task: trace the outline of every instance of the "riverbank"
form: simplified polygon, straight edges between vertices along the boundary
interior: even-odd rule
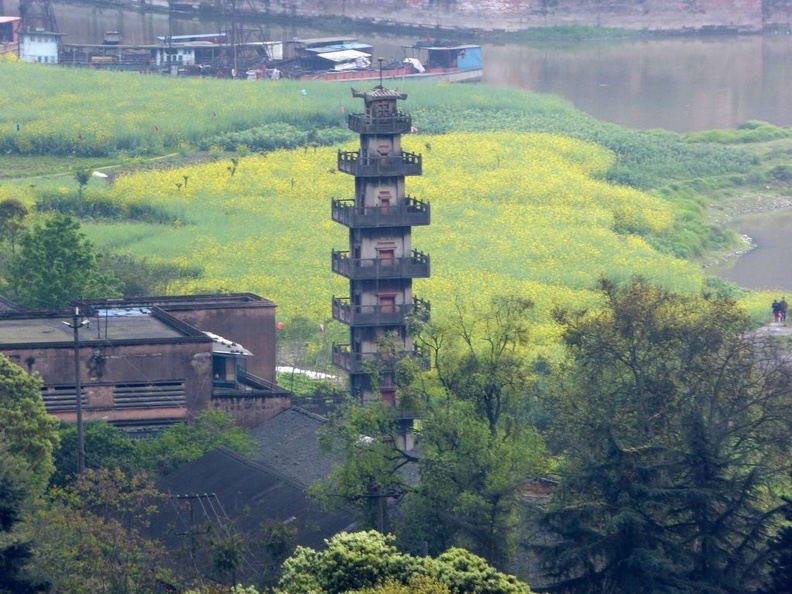
[[[788,195],[768,191],[767,193],[759,192],[751,192],[709,207],[708,218],[721,227],[731,227],[734,219],[740,215],[776,211],[792,208],[792,198]],[[740,234],[738,238],[738,244],[725,250],[709,252],[698,260],[702,267],[706,269],[722,267],[730,262],[747,254],[758,247],[753,237],[746,234]]]
[[[768,30],[789,29],[792,25],[792,3],[776,3],[763,9],[761,2],[743,2],[739,0],[702,0],[698,2],[666,0],[602,0],[594,4],[587,0],[557,0],[551,3],[531,0],[308,0],[299,2],[259,0],[250,0],[243,6],[237,6],[237,18],[258,18],[266,20],[285,19],[290,22],[319,23],[327,25],[328,20],[336,20],[340,28],[363,26],[379,30],[451,36],[482,36],[514,33],[541,28],[568,28],[621,29],[652,34],[681,34],[760,33]],[[167,0],[97,0],[80,3],[91,5],[140,10],[167,12],[174,9]],[[201,0],[173,4],[180,14],[221,14],[216,4]],[[3,5],[0,0],[0,9],[14,9]],[[71,3],[54,0],[55,5]]]

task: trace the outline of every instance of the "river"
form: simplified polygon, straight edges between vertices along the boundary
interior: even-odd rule
[[[529,45],[483,43],[484,84],[557,94],[567,99],[580,109],[600,119],[635,128],[662,128],[679,132],[736,127],[749,120],[764,120],[784,127],[792,123],[792,34],[778,34],[770,36],[714,36],[702,38],[677,37],[645,40]],[[168,14],[127,9],[98,7],[55,1],[54,8],[58,25],[66,43],[101,43],[106,30],[120,30],[125,44],[154,44],[156,36],[168,35],[170,25],[173,35],[220,32],[223,26],[220,21],[177,13],[169,24]],[[338,30],[310,28],[279,23],[250,26],[259,38],[267,40],[337,36]],[[373,44],[378,57],[397,58],[402,55],[401,46],[413,43],[416,39],[358,32],[360,40]],[[0,0],[0,10],[16,11],[9,0]]]
[[[792,126],[792,36],[789,32],[760,36],[727,36],[662,38],[645,40],[520,45],[483,43],[484,84],[560,95],[582,110],[599,119],[638,129],[660,128],[679,132],[735,128],[749,120],[761,120],[785,127]],[[121,30],[124,44],[148,44],[158,36],[221,32],[220,21],[178,14],[171,20],[162,13],[54,2],[55,16],[66,43],[101,43],[105,30]],[[792,234],[787,233],[792,217],[776,213],[736,220],[736,229],[754,238],[759,247],[718,273],[748,288],[772,287],[792,291],[792,274],[786,273],[781,265],[792,251]],[[277,23],[254,26],[260,39],[269,40],[337,36],[338,31]],[[374,46],[377,57],[400,58],[402,45],[412,44],[415,39],[361,32],[355,36]],[[0,0],[0,14],[15,14],[16,6],[9,6],[10,0]]]

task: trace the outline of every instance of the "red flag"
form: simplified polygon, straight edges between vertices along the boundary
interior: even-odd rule
[[[320,324],[319,327],[319,333],[324,336],[325,334],[325,328],[323,324]]]
[[[340,109],[340,113],[343,114],[345,113],[345,110],[344,106],[341,106]]]

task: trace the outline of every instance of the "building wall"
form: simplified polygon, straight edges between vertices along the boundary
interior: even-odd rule
[[[20,57],[22,61],[30,62],[54,64],[58,63],[58,59],[59,37],[42,33],[32,33],[20,35],[19,46]]]
[[[109,345],[96,341],[80,347],[80,382],[87,401],[83,410],[85,421],[102,420],[113,421],[139,419],[177,418],[190,419],[209,407],[212,393],[212,342],[194,342],[171,344]],[[3,352],[14,362],[30,373],[39,373],[46,381],[44,397],[48,407],[58,417],[66,421],[76,421],[74,349],[69,347],[10,348],[4,347]],[[51,409],[59,399],[63,399],[65,410]]]
[[[238,343],[253,353],[247,360],[247,371],[271,383],[275,383],[275,362],[276,358],[275,347],[276,338],[275,317],[275,305],[265,305],[247,304],[236,307],[232,306],[211,308],[203,308],[196,306],[184,310],[173,307],[164,308],[173,316],[203,331],[208,331]]]

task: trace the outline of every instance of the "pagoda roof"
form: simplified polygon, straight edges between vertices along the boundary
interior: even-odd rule
[[[406,93],[400,93],[399,91],[386,88],[381,85],[379,85],[371,89],[363,91],[358,91],[353,88],[351,89],[353,97],[359,98],[363,98],[367,103],[374,100],[393,99],[399,99],[404,100],[408,97]]]

